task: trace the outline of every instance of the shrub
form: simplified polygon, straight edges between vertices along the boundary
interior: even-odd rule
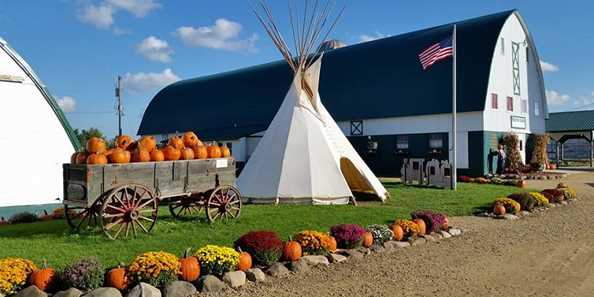
[[[373,224],[366,227],[367,230],[372,234],[374,242],[374,244],[381,245],[385,242],[392,240],[393,236],[393,233],[387,225]]]
[[[417,224],[410,220],[404,220],[398,219],[400,220],[396,220],[394,224],[399,226],[403,229],[404,239],[416,238],[416,237],[419,232],[419,228]]]
[[[514,200],[509,198],[500,198],[495,200],[494,205],[500,204],[504,206],[506,210],[506,213],[516,214],[520,212],[521,208],[520,204]]]
[[[177,277],[180,273],[180,263],[178,257],[169,253],[160,251],[162,252],[147,252],[137,256],[134,259],[128,267],[129,275],[131,279],[137,282],[145,282],[157,287],[163,287],[177,279]]]
[[[23,212],[15,214],[9,218],[8,222],[11,224],[28,223],[35,222],[39,220],[38,216],[32,213],[28,212]]]
[[[512,199],[520,204],[522,210],[531,211],[537,204],[538,206],[538,201],[534,198],[528,193],[524,192],[525,193],[517,193],[509,195],[510,196],[507,197]]]
[[[240,253],[229,247],[225,247],[214,245],[206,245],[196,251],[195,255],[197,258],[201,266],[202,274],[213,274],[221,277],[224,273],[235,270],[239,262]]]
[[[519,172],[522,166],[521,156],[519,150],[519,139],[517,135],[513,133],[508,133],[502,138],[502,143],[504,146],[506,153],[506,169],[511,172]]]
[[[447,217],[445,214],[439,213],[429,210],[420,210],[414,211],[411,215],[412,219],[421,219],[425,222],[426,228],[426,232],[429,233],[447,229],[446,227]]]
[[[331,249],[331,238],[328,234],[316,231],[306,230],[307,231],[302,231],[293,236],[293,240],[298,242],[301,245],[304,255],[323,255],[327,254]]]
[[[541,192],[541,194],[542,194],[548,199],[550,203],[558,203],[562,202],[565,198],[565,194],[563,190],[557,189],[546,189]]]
[[[538,192],[530,192],[529,195],[531,195],[537,202],[537,206],[548,206],[549,204],[549,200],[542,194]]]
[[[363,236],[366,231],[362,226],[355,224],[342,224],[331,227],[330,231],[330,235],[334,237],[337,241],[338,247],[350,249],[358,247],[361,245]]]
[[[577,198],[577,194],[576,192],[573,188],[567,187],[565,188],[560,188],[563,192],[565,200],[570,200],[575,199]]]
[[[5,258],[0,260],[0,295],[10,295],[15,293],[25,285],[30,274],[38,268],[32,261],[18,258]]]
[[[235,248],[248,253],[252,256],[253,261],[257,265],[269,266],[279,260],[282,255],[283,248],[283,244],[277,233],[270,231],[253,231],[242,236],[237,240],[235,242]]]
[[[466,183],[471,182],[472,178],[471,180],[471,177],[463,175],[462,175],[458,177],[458,181],[460,182],[464,182]]]
[[[92,290],[101,287],[104,282],[104,267],[98,259],[93,257],[81,259],[65,267],[61,274],[60,278],[64,285],[69,288],[71,287],[83,290]]]

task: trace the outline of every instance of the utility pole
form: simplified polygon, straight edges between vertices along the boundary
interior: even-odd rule
[[[454,24],[452,40],[453,62],[453,74],[452,80],[453,84],[452,105],[452,141],[451,148],[452,146],[451,165],[451,186],[453,191],[457,190],[457,149],[456,145],[457,139],[457,26]]]
[[[121,98],[121,76],[118,75],[117,80],[117,82],[115,90],[115,95],[117,99],[117,105],[116,110],[118,118],[118,134],[120,137],[123,133],[122,132],[122,124],[123,108]]]

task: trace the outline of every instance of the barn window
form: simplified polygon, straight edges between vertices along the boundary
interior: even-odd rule
[[[513,97],[509,97],[508,95],[507,100],[507,110],[509,111],[513,111]]]
[[[539,116],[540,114],[540,103],[539,101],[535,101],[534,104],[534,112],[535,116]]]
[[[512,42],[512,67],[513,87],[514,95],[519,95],[521,94],[520,83],[520,62],[519,64],[520,58],[520,43]]]
[[[521,112],[523,113],[527,113],[528,105],[527,100],[521,100]]]
[[[363,135],[363,121],[351,121],[350,124],[350,134],[353,135]]]
[[[494,93],[491,96],[491,107],[494,109],[498,109],[498,95]]]
[[[396,148],[400,150],[405,150],[409,148],[409,142],[408,135],[398,135],[396,141]]]
[[[443,139],[442,134],[430,134],[429,139],[429,144],[430,148],[434,149],[443,147]]]

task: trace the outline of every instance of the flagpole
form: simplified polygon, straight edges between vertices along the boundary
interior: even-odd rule
[[[452,80],[453,82],[452,105],[452,158],[451,169],[452,167],[451,177],[452,189],[457,191],[457,152],[456,148],[457,136],[457,26],[458,25],[454,24],[453,35],[452,39],[453,55],[453,76]]]

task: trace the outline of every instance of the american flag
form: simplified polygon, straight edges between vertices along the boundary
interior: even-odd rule
[[[452,38],[451,36],[433,45],[425,50],[419,54],[419,59],[422,66],[423,70],[425,70],[430,67],[435,63],[441,60],[453,55]]]

